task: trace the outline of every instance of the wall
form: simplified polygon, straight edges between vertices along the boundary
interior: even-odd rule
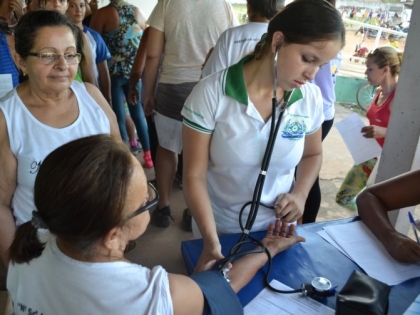
[[[356,103],[356,94],[359,87],[367,82],[367,80],[353,77],[341,76],[337,76],[336,84],[335,88],[336,96],[336,103]]]
[[[138,7],[144,14],[147,18],[149,16],[155,6],[157,2],[157,0],[125,0],[128,2]]]

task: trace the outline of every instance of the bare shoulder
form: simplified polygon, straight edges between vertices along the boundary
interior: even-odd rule
[[[107,5],[103,7],[98,10],[96,14],[101,14],[103,16],[112,12],[115,12],[116,11],[114,7],[111,5]]]
[[[110,106],[104,97],[99,89],[94,85],[90,83],[86,82],[84,82],[85,87],[87,91],[94,100],[103,108],[105,107],[106,109],[110,108]]]
[[[119,130],[118,124],[116,118],[116,116],[110,105],[97,87],[92,84],[85,82],[85,86],[87,91],[96,102],[102,109],[108,118],[110,123],[111,133],[113,135],[120,139],[121,139],[121,136]]]
[[[196,314],[199,315],[203,313],[204,303],[204,298],[200,288],[197,283],[190,278],[184,275],[168,274],[170,287],[170,291],[172,299],[175,314],[179,314],[192,315]]]
[[[115,7],[111,6],[112,5],[107,5],[107,6],[100,8],[93,16],[90,25],[91,28],[97,31],[101,34],[104,32],[107,32],[111,30],[107,29],[108,24],[112,24],[119,21],[119,17],[118,12]]]
[[[98,93],[98,92],[100,93],[99,89],[94,85],[88,82],[83,82],[83,85],[84,83],[86,89],[88,92],[88,93],[92,95]]]

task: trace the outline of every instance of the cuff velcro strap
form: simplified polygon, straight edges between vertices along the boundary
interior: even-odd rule
[[[220,272],[212,270],[190,275],[190,276],[199,286],[202,291],[206,301],[206,306],[203,314],[206,315],[234,315],[238,314],[239,315],[244,314],[243,308],[237,296],[229,284]]]

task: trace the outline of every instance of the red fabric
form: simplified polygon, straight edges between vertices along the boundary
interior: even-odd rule
[[[379,90],[377,94],[368,109],[366,115],[369,121],[370,125],[374,125],[383,127],[387,127],[389,120],[391,112],[391,108],[390,106],[395,94],[395,89],[388,97],[385,102],[381,105],[377,107],[377,101],[380,94]],[[384,143],[385,138],[375,138],[382,148]]]

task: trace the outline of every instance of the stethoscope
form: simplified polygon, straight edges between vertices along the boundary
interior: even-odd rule
[[[280,290],[271,286],[269,282],[269,276],[272,266],[272,258],[270,253],[261,242],[250,235],[250,232],[255,221],[258,211],[260,205],[274,210],[274,206],[267,205],[260,202],[266,176],[270,162],[274,146],[285,109],[287,108],[294,91],[286,91],[282,101],[277,106],[277,58],[279,47],[277,47],[274,62],[274,83],[272,102],[272,116],[268,141],[254,190],[253,194],[252,201],[245,203],[240,210],[239,219],[239,223],[242,233],[237,243],[231,249],[228,256],[216,263],[215,268],[221,272],[228,282],[230,280],[228,275],[229,269],[228,267],[235,258],[249,254],[265,252],[268,257],[268,267],[265,279],[265,285],[273,291],[285,294],[296,293],[300,293],[305,296],[319,296],[323,297],[335,295],[336,291],[329,280],[323,277],[316,277],[310,283],[302,284],[301,288],[294,290]],[[253,244],[262,248],[241,252],[241,247],[246,244]],[[243,225],[242,218],[243,212],[250,204],[250,210],[245,225]],[[275,119],[276,110],[279,110],[279,115],[276,121]]]

